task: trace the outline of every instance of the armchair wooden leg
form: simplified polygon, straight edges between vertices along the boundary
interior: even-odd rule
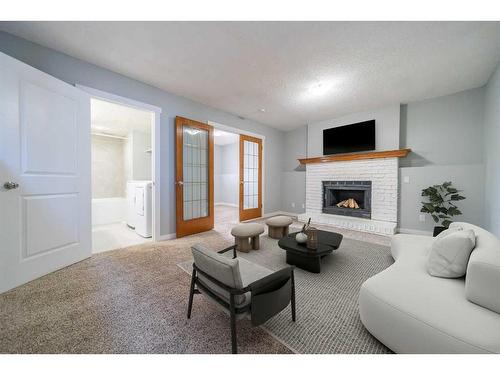
[[[230,296],[230,318],[231,332],[231,336],[232,354],[237,354],[237,343],[236,326],[236,322],[235,305],[234,296],[232,293]]]
[[[195,289],[196,269],[193,268],[191,282],[189,298],[188,307],[187,318],[190,319],[191,315],[193,299]]]
[[[291,289],[292,287],[291,294],[291,305],[292,317],[292,321],[295,322],[296,320],[296,314],[295,295],[295,287],[294,276],[294,272],[292,269],[291,276]]]

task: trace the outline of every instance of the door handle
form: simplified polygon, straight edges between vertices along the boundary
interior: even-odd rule
[[[11,181],[8,181],[3,184],[3,187],[7,190],[17,189],[19,186],[19,184],[15,182]]]
[[[176,184],[180,186],[183,186],[183,181],[177,181]]]

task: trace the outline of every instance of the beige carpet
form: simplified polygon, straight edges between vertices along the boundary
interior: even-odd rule
[[[226,209],[220,210],[228,219],[216,223],[215,230],[204,233],[170,241],[140,245],[99,254],[81,262],[38,279],[0,295],[0,353],[230,353],[230,337],[228,317],[203,297],[195,299],[192,320],[185,319],[190,278],[177,264],[191,259],[190,248],[192,244],[200,242],[211,248],[216,249],[231,245],[233,240],[229,231],[238,219]],[[248,320],[238,321],[238,341],[240,353],[291,353],[291,351],[263,329],[252,327]],[[387,245],[388,238],[339,229],[338,231],[351,238]]]
[[[372,336],[365,328],[361,322],[359,315],[358,302],[359,290],[364,281],[385,269],[393,263],[389,247],[369,242],[356,240],[345,237],[338,249],[321,260],[321,274],[311,273],[295,267],[295,276],[297,307],[297,321],[292,323],[290,308],[285,309],[261,326],[295,352],[303,354],[379,354],[392,352]],[[276,271],[286,266],[285,252],[278,245],[278,241],[262,234],[260,242],[260,250],[247,253],[238,253],[238,258],[242,258]],[[192,260],[178,264],[189,274],[192,272]],[[231,252],[224,255],[231,258]],[[202,295],[194,298],[204,298]]]
[[[190,247],[193,243],[202,242],[211,247],[218,248],[231,245],[230,238],[214,231],[171,241],[141,245],[95,255],[84,261],[48,275],[0,295],[0,353],[230,353],[230,334],[228,317],[203,298],[195,298],[193,319],[186,320],[186,309],[190,277],[176,265],[190,258]],[[291,353],[288,349],[259,327],[255,328],[246,319],[238,322],[238,341],[240,353]]]

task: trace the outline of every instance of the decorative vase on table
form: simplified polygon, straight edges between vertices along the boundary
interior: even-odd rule
[[[317,229],[313,227],[309,227],[307,230],[307,248],[310,250],[317,250],[318,243],[317,236]]]

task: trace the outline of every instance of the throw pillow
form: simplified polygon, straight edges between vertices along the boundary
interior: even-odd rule
[[[463,228],[459,226],[454,226],[443,231],[437,235],[434,239],[435,240],[442,238],[450,234],[463,230]]]
[[[469,258],[471,253],[475,246],[475,235],[474,230],[459,230],[434,240],[427,262],[427,269],[429,274],[433,276],[447,278],[458,278],[465,275]]]

